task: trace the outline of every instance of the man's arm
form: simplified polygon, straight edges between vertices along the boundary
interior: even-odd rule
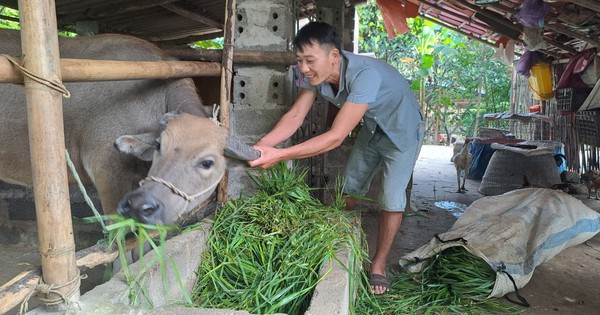
[[[308,89],[301,89],[292,107],[287,113],[283,115],[273,129],[256,143],[257,146],[262,146],[273,147],[291,137],[300,127],[313,104],[316,96],[316,92]]]
[[[324,153],[338,147],[360,121],[368,108],[368,104],[359,104],[347,102],[341,108],[333,122],[331,129],[324,133],[299,144],[283,149],[278,149],[268,146],[263,146],[258,144],[254,147],[262,153],[259,159],[249,162],[250,166],[255,167],[268,168],[280,161],[303,158],[314,156]]]

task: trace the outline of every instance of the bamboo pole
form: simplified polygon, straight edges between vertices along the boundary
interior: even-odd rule
[[[296,58],[294,52],[290,51],[233,51],[233,60],[234,64],[252,64],[263,65],[267,64],[280,65],[292,65],[296,63]],[[222,62],[223,52],[222,50],[210,49],[189,49],[167,49],[165,50],[169,55],[181,60],[207,61]]]
[[[233,73],[233,54],[234,42],[235,20],[236,0],[227,0],[226,5],[224,36],[224,46],[222,59],[220,100],[220,121],[222,125],[229,129],[230,127],[231,101],[232,89],[231,85]],[[226,171],[217,188],[217,202],[224,202],[227,200],[228,188],[228,172]]]
[[[56,304],[47,306],[47,310],[66,310],[67,303],[79,301],[79,273],[76,267],[75,248],[71,216],[65,149],[61,93],[26,77],[24,81],[27,102],[29,137],[33,182],[39,240],[38,248],[41,255],[41,264],[44,283],[56,286],[55,290],[65,296],[66,301],[61,302],[60,296],[55,293],[47,293],[45,299],[57,300]],[[21,23],[21,38],[23,54],[26,58],[26,68],[40,76],[49,80],[61,82],[59,63],[59,52],[55,6],[55,1],[37,0],[18,0]]]
[[[63,82],[82,82],[105,81],[123,80],[146,79],[162,79],[177,78],[197,76],[219,76],[221,72],[219,63],[188,61],[118,61],[102,60],[80,59],[60,59],[60,70]],[[5,56],[0,56],[0,83],[23,83],[23,75]],[[11,58],[21,64],[22,60],[19,58]]]

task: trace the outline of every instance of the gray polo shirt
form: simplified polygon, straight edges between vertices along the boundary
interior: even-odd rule
[[[397,69],[382,61],[371,57],[354,54],[346,51],[342,51],[342,59],[338,94],[334,95],[331,85],[325,82],[317,86],[311,86],[306,79],[300,74],[299,87],[314,90],[321,94],[324,98],[338,107],[343,106],[346,101],[359,104],[368,104],[368,108],[363,118],[365,129],[362,133],[366,132],[371,135],[375,133],[378,126],[384,131],[401,152],[408,145],[416,142],[419,125],[423,122],[419,104],[413,92],[404,78]]]

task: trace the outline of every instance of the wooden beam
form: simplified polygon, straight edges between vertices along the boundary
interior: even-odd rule
[[[57,290],[45,294],[45,299],[56,300],[56,304],[46,305],[46,309],[52,311],[65,311],[69,303],[79,301],[79,273],[76,267],[75,246],[70,205],[62,107],[62,93],[48,86],[30,78],[25,78],[24,83],[27,102],[27,114],[34,194],[39,243],[37,248],[40,252],[44,283],[55,286]],[[54,0],[18,0],[20,14],[22,51],[27,57],[25,67],[30,71],[41,77],[61,84],[60,61],[56,19],[55,4]]]
[[[263,64],[282,65],[292,65],[296,63],[296,58],[294,53],[290,51],[243,51],[238,50],[233,52],[233,60],[234,64],[255,64],[259,65]],[[223,53],[222,50],[212,49],[194,49],[189,48],[185,49],[166,49],[165,51],[170,55],[181,60],[201,61],[222,62]]]
[[[183,46],[188,47],[189,44],[197,41],[214,39],[214,38],[222,36],[222,29],[207,29],[203,31],[195,31],[195,35],[191,35],[183,37],[180,35],[154,35],[148,36],[140,35],[139,37],[148,41],[152,42],[158,46],[162,48],[166,48],[178,46]]]
[[[181,16],[188,18],[215,28],[220,30],[223,29],[223,24],[210,18],[204,16],[190,11],[183,8],[177,5],[170,3],[162,5],[162,7]]]
[[[178,38],[163,38],[156,36],[145,37],[141,36],[143,38],[154,43],[154,44],[163,49],[170,49],[184,47],[189,47],[188,45],[194,42],[213,39],[217,37],[223,37],[223,31],[212,31],[212,30],[205,33],[189,36]]]
[[[582,34],[566,29],[566,27],[562,27],[562,31],[560,25],[556,26],[549,24],[545,24],[543,27],[581,40],[587,41],[589,43],[592,41],[600,43]],[[563,44],[549,39],[545,39],[547,43],[553,46],[568,52],[573,53],[577,53],[578,51],[572,47]],[[504,12],[509,13],[514,15],[518,14],[518,11],[503,5],[499,4],[494,6]],[[600,46],[596,45],[598,48]],[[589,41],[585,39],[589,39]]]
[[[467,24],[470,24],[482,29],[482,30],[486,30],[489,26],[488,24],[479,23],[471,19],[473,17],[464,15],[460,15],[450,10],[440,6],[438,4],[429,2],[428,0],[417,0],[417,1],[430,7],[438,10],[465,22],[470,21],[471,22]]]
[[[571,30],[559,23],[555,23],[557,24],[546,24],[545,23],[544,28],[546,28],[565,35],[584,41],[596,47],[600,47],[600,41],[596,40],[577,32]]]
[[[447,28],[463,35],[473,40],[475,40],[484,44],[494,47],[494,43],[487,41],[472,34],[462,30],[454,26],[439,20],[426,16],[425,15],[420,13],[419,16],[424,19],[432,22]]]
[[[597,0],[570,0],[568,1],[576,4],[578,4],[577,5],[594,11],[600,13],[600,2],[599,4]]]
[[[118,4],[112,3],[105,5],[91,8],[86,1],[81,1],[76,4],[72,3],[63,7],[59,5],[57,9],[59,13],[58,18],[60,24],[70,24],[82,20],[96,20],[100,18],[109,17],[131,12],[138,11],[171,3],[179,0],[147,0],[143,1],[134,1],[122,2]]]
[[[469,3],[464,0],[455,0],[454,4],[455,3],[459,4],[459,5],[478,13],[494,22],[498,23],[503,26],[520,32],[521,33],[523,32],[523,28],[519,25],[517,25],[508,20],[504,18],[499,18],[497,13],[488,10],[482,9],[475,5]],[[577,51],[571,47],[562,44],[552,40],[546,39],[544,40],[550,45],[571,53],[576,53]],[[496,7],[505,9],[506,7],[496,5]]]
[[[226,0],[224,49],[222,51],[222,69],[221,76],[220,99],[220,112],[219,119],[222,125],[230,130],[231,101],[233,76],[234,43],[235,25],[236,0]],[[217,188],[217,202],[222,203],[226,202],[228,197],[228,171],[226,171]]]
[[[187,61],[150,61],[146,62],[138,61],[118,61],[102,60],[80,59],[60,59],[60,66],[63,82],[83,82],[106,81],[150,79],[160,79],[179,78],[199,76],[220,76],[220,67],[219,63]],[[23,83],[23,77],[22,73],[14,67],[12,63],[4,56],[0,56],[0,83]],[[20,64],[21,60],[13,57]]]

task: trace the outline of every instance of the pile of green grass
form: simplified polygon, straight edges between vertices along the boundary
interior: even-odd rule
[[[288,169],[283,162],[269,169],[251,177],[257,185],[257,194],[228,201],[216,214],[208,243],[209,248],[203,255],[198,273],[200,277],[192,298],[198,307],[244,310],[254,314],[286,313],[291,315],[304,313],[308,306],[314,289],[319,282],[329,271],[320,274],[321,268],[328,262],[336,260],[335,254],[342,249],[351,248],[356,259],[348,270],[354,278],[360,276],[356,270],[366,253],[360,248],[360,240],[355,239],[356,229],[347,213],[343,211],[344,202],[339,193],[332,206],[326,206],[312,196],[304,179],[307,172],[297,169]]]
[[[513,305],[500,303],[498,299],[487,299],[492,292],[496,278],[496,273],[483,259],[472,254],[462,247],[451,247],[431,257],[427,264],[420,272],[414,273],[406,272],[393,274],[390,278],[391,284],[389,293],[375,297],[362,295],[357,299],[357,314],[490,314],[518,314],[522,311]]]

